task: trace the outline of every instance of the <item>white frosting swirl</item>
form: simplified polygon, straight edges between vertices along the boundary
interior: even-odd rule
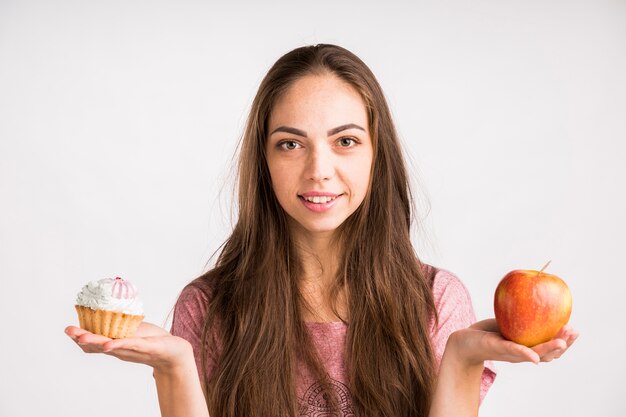
[[[92,309],[98,309],[119,312],[134,315],[143,315],[143,307],[142,302],[137,295],[136,291],[130,282],[124,280],[124,284],[128,284],[132,289],[130,298],[127,294],[125,298],[116,298],[113,294],[119,294],[119,291],[114,291],[114,285],[119,284],[120,279],[105,278],[98,281],[92,281],[83,287],[77,296],[76,302],[78,305],[88,307]]]

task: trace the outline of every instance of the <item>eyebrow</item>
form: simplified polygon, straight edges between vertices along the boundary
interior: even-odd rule
[[[354,123],[350,123],[336,127],[327,131],[327,135],[330,136],[334,135],[345,130],[352,129],[358,129],[364,131],[366,130],[362,127]],[[281,126],[272,131],[271,135],[278,132],[285,132],[304,137],[307,137],[307,133],[305,131],[298,129],[286,126]]]

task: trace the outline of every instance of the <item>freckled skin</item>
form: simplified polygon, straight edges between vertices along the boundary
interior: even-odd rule
[[[501,333],[505,338],[530,347],[551,340],[562,327],[569,321],[572,305],[571,293],[564,281],[557,276],[533,270],[515,270],[508,273],[500,282],[495,292],[494,303],[495,316]]]

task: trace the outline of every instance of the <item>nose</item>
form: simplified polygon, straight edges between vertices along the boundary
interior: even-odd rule
[[[327,181],[333,177],[335,173],[335,162],[331,151],[322,146],[313,146],[310,150],[307,156],[305,175],[307,179],[317,182]]]

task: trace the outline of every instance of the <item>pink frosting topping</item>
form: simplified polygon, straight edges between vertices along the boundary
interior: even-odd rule
[[[116,277],[113,283],[112,287],[111,294],[114,298],[123,299],[128,299],[133,298],[137,296],[137,291],[133,284],[129,282],[124,280],[120,277]]]

